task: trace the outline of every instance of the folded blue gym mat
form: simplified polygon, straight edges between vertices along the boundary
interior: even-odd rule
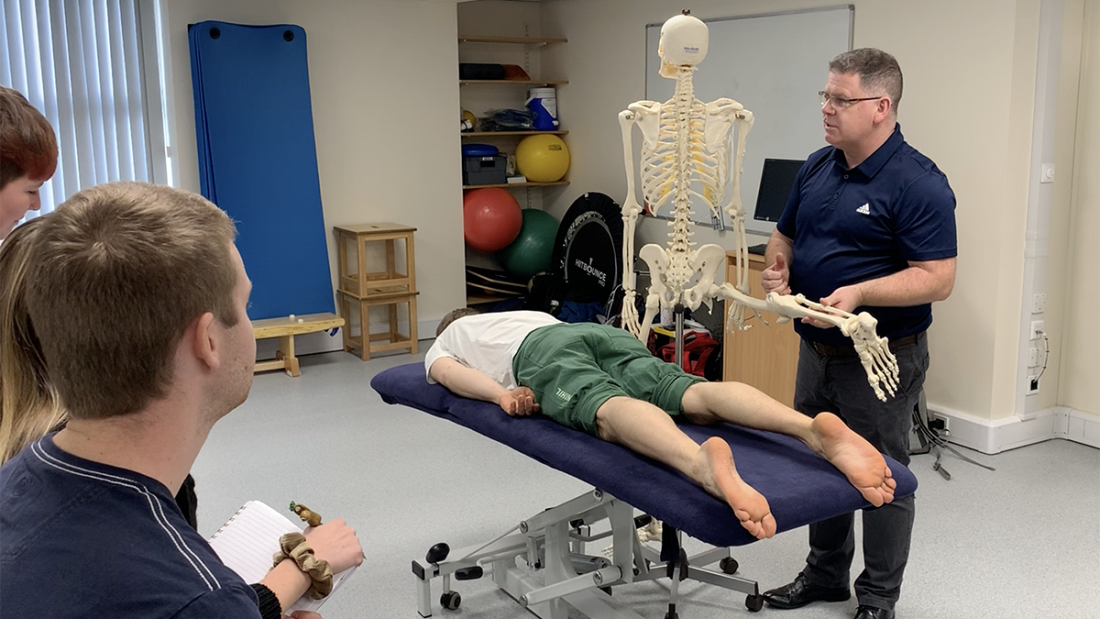
[[[328,234],[323,218],[311,105],[305,31],[294,25],[251,26],[206,20],[189,27],[201,194],[227,212],[238,226],[237,246],[253,284],[249,314],[251,320],[335,311],[327,247]]]

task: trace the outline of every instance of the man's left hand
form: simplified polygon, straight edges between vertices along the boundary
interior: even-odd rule
[[[844,286],[837,289],[830,295],[820,299],[819,303],[827,307],[851,313],[862,304],[862,295],[857,286]],[[801,322],[823,329],[835,327],[835,325],[829,322],[814,319],[809,317],[804,317]]]

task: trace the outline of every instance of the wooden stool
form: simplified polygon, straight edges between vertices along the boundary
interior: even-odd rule
[[[345,320],[336,314],[325,313],[275,318],[252,321],[255,340],[279,337],[280,341],[275,360],[256,362],[254,372],[282,369],[294,378],[300,375],[299,362],[295,355],[293,339],[295,335],[331,330],[345,325]]]
[[[368,361],[372,352],[406,349],[415,355],[418,351],[416,300],[418,293],[415,284],[415,256],[413,234],[416,228],[392,223],[334,226],[337,243],[339,277],[338,291],[341,313],[349,324],[343,331],[344,350],[350,352],[359,351],[362,360]],[[387,331],[371,335],[370,332],[369,307],[389,306]],[[368,243],[384,243],[385,269],[371,271],[368,265]],[[410,332],[404,336],[398,330],[398,307],[406,304]],[[404,241],[405,269],[401,273],[397,268],[398,241]],[[359,335],[353,337],[351,327],[353,311],[358,314]],[[354,266],[349,258],[351,252],[354,243]]]
[[[362,298],[340,291],[341,313],[347,320],[350,325],[343,330],[344,350],[348,352],[358,351],[363,361],[369,361],[371,354],[390,350],[408,349],[411,354],[418,354],[418,337],[416,315],[417,292],[398,291],[381,292]],[[369,308],[374,306],[389,306],[387,330],[385,332],[370,334]],[[398,306],[406,303],[409,322],[409,335],[401,335],[398,326]],[[359,335],[353,335],[351,328],[353,313],[358,315]]]

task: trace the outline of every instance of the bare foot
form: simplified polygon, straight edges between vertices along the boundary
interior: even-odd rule
[[[702,444],[695,467],[695,477],[706,491],[728,503],[744,528],[757,539],[764,539],[774,536],[777,525],[764,496],[743,481],[736,469],[730,448],[724,440],[718,437],[712,437]]]
[[[816,451],[836,466],[861,493],[866,500],[876,507],[893,501],[896,482],[881,453],[863,438],[853,431],[838,417],[831,413],[822,412],[813,417],[811,428],[821,447]]]

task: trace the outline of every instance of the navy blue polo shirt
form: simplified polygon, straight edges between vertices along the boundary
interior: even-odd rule
[[[776,229],[794,242],[789,284],[793,294],[802,293],[809,300],[818,301],[840,287],[886,276],[908,268],[908,261],[929,261],[957,256],[954,195],[945,176],[932,161],[905,142],[898,124],[888,140],[856,168],[848,169],[843,151],[829,145],[811,154],[803,166]],[[878,319],[877,333],[892,340],[922,332],[932,323],[931,303],[907,307],[861,307],[854,311],[868,311]],[[851,343],[838,329],[821,329],[796,321],[795,328],[805,340],[835,345]]]
[[[93,617],[157,619],[261,619],[255,591],[223,563],[206,541],[189,525],[168,488],[160,482],[136,472],[85,460],[57,448],[52,433],[27,447],[0,468],[0,614],[6,617],[69,619]]]

